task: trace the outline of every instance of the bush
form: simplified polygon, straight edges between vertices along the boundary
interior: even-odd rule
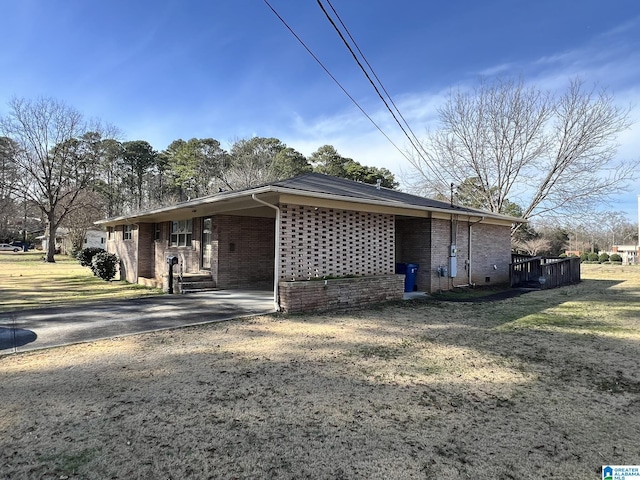
[[[587,260],[591,262],[598,262],[599,260],[599,255],[596,253],[592,253],[589,253],[587,257]]]
[[[609,259],[612,262],[622,262],[622,258],[619,254],[615,253],[611,255]]]
[[[91,268],[94,274],[103,280],[108,281],[114,278],[116,274],[119,261],[118,257],[114,254],[104,251],[96,253],[92,260]]]
[[[104,249],[97,247],[89,247],[79,251],[76,256],[81,266],[92,268],[92,260],[95,255],[101,252],[105,252],[106,253]]]
[[[608,262],[609,260],[609,256],[608,254],[603,252],[603,253],[599,255],[598,260],[599,261],[602,263]]]
[[[583,262],[588,261],[589,252],[582,252],[580,256],[581,261]]]

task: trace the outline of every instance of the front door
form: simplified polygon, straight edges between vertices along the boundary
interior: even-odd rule
[[[201,265],[203,270],[211,270],[212,250],[211,242],[212,238],[212,217],[206,217],[202,219],[201,251]]]

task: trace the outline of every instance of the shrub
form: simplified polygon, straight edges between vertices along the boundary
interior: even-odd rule
[[[612,262],[622,262],[622,258],[619,254],[615,253],[611,255],[609,259]]]
[[[101,252],[105,252],[105,250],[101,248],[97,247],[88,247],[81,250],[76,254],[76,258],[77,258],[81,266],[92,268],[92,260],[95,255]]]
[[[580,256],[581,261],[583,262],[588,261],[589,252],[582,252]]]
[[[91,268],[94,274],[103,280],[108,281],[114,278],[116,274],[119,261],[118,257],[114,254],[104,251],[96,253],[92,260]]]
[[[608,254],[603,252],[599,255],[598,260],[599,261],[602,263],[608,262],[609,260],[609,256]]]
[[[597,253],[593,253],[593,252],[588,254],[587,260],[591,262],[598,262],[599,260],[599,256]]]

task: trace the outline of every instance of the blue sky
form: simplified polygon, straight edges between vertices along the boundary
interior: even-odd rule
[[[339,152],[364,164],[388,168],[398,176],[410,169],[407,161],[367,120],[271,12],[262,0],[150,0],[100,2],[87,0],[0,0],[0,16],[3,20],[3,40],[0,44],[0,116],[12,96],[31,98],[49,96],[65,101],[89,117],[98,117],[119,127],[127,140],[147,140],[160,151],[177,138],[214,137],[227,147],[234,139],[256,136],[273,136],[307,155],[325,143],[334,145]],[[426,2],[407,0],[331,0],[413,130],[419,134],[434,124],[435,110],[450,88],[476,85],[481,76],[505,75],[521,78],[542,88],[560,89],[577,74],[589,85],[596,83],[609,89],[621,106],[631,106],[634,126],[620,137],[619,159],[640,157],[640,2],[636,0],[507,0]],[[405,147],[403,136],[313,0],[269,0],[272,5],[399,147]],[[635,221],[640,183],[620,198],[620,209]]]

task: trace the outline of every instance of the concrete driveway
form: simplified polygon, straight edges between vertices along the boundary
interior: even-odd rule
[[[113,337],[214,322],[247,316],[274,312],[273,291],[239,290],[220,290],[220,291],[182,295],[167,295],[126,300],[96,302],[67,307],[55,307],[0,313],[0,355],[4,354],[34,350]]]

